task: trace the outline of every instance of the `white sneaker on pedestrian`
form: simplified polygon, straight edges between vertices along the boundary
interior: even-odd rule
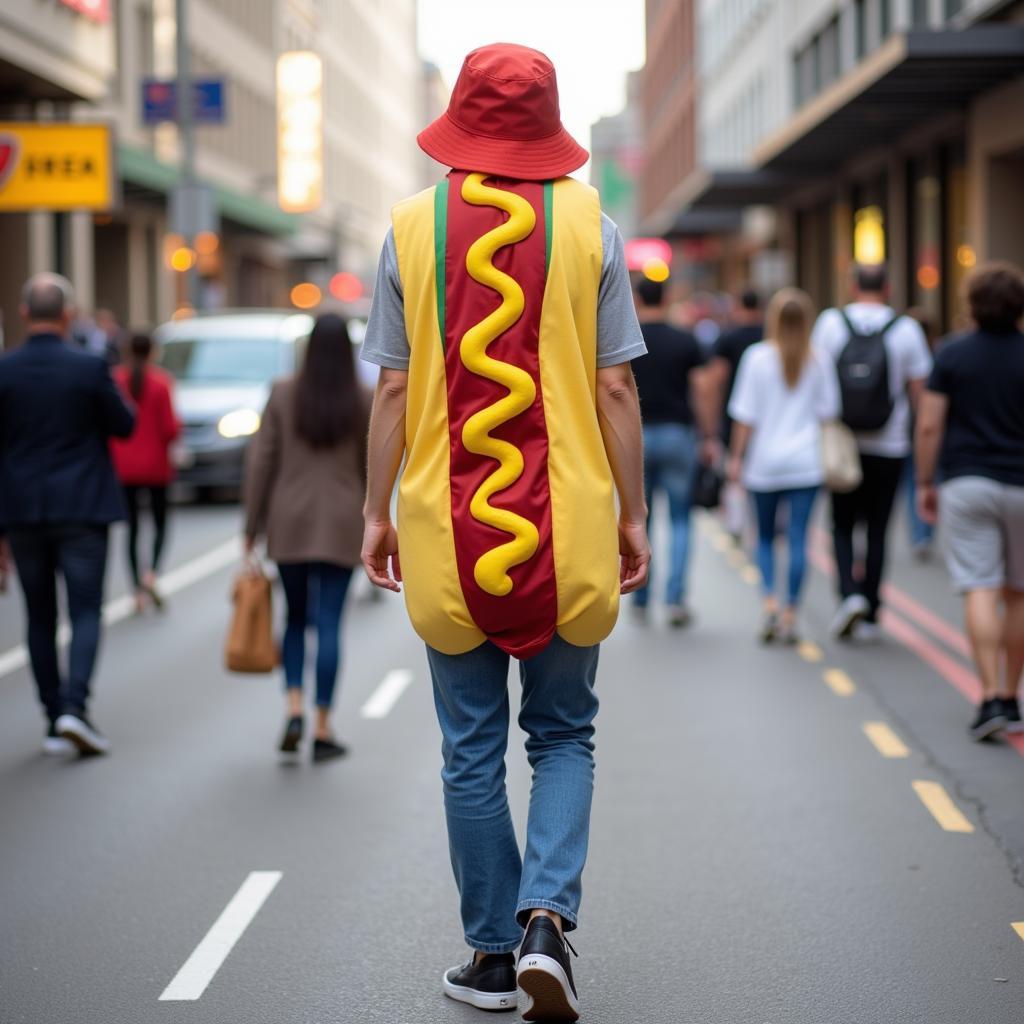
[[[860,594],[853,594],[842,601],[832,622],[830,629],[832,636],[839,639],[849,639],[856,626],[870,611],[870,606],[866,598]]]
[[[855,640],[863,642],[876,643],[882,639],[882,629],[878,623],[864,620],[859,620],[855,625],[852,636]]]
[[[55,723],[56,732],[61,737],[73,744],[81,754],[89,755],[109,753],[111,743],[81,714],[66,713],[60,716]]]
[[[45,755],[52,756],[66,756],[74,753],[77,749],[71,741],[59,735],[56,729],[55,724],[51,724],[42,746],[42,751]]]

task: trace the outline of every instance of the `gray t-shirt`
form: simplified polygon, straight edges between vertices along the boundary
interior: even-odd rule
[[[647,353],[635,312],[621,234],[613,221],[603,213],[601,219],[603,259],[598,298],[597,333],[597,366],[606,367],[628,362]],[[404,370],[409,366],[410,348],[405,328],[404,305],[393,231],[389,230],[384,243],[378,267],[375,291],[361,352],[361,359],[385,368]]]

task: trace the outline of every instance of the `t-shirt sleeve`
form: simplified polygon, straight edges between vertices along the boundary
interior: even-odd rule
[[[405,327],[404,304],[393,231],[389,229],[380,256],[373,299],[360,355],[364,361],[386,368],[403,370],[408,368],[410,357],[410,347]]]
[[[737,422],[750,426],[756,425],[758,421],[757,387],[755,377],[754,359],[751,354],[752,350],[748,350],[741,358],[738,369],[734,388],[728,406],[728,416]]]
[[[848,333],[839,311],[835,309],[826,309],[818,317],[812,330],[811,340],[813,346],[826,352],[834,359],[838,354],[838,350],[847,338]]]
[[[952,376],[951,357],[952,347],[947,347],[937,351],[927,383],[927,389],[931,391],[949,396],[952,389]]]
[[[837,373],[833,359],[824,351],[818,351],[816,356],[820,370],[821,383],[815,401],[815,414],[821,422],[825,422],[838,419],[841,413],[841,397]]]
[[[933,361],[923,329],[916,321],[908,317],[904,317],[905,324],[903,328],[904,343],[906,350],[905,366],[907,380],[918,380],[927,378],[932,368]]]
[[[636,315],[621,235],[614,223],[602,213],[602,239],[603,257],[598,299],[597,324],[597,367],[606,367],[628,362],[642,355],[647,351]]]

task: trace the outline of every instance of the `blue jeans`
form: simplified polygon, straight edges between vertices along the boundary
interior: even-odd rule
[[[9,539],[24,597],[28,626],[27,645],[40,700],[51,723],[64,711],[85,715],[90,694],[90,685],[99,645],[104,582],[108,545],[108,528],[104,525],[47,525],[11,530]],[[63,576],[72,631],[65,686],[61,681],[56,640],[58,613],[56,578],[58,573]]]
[[[693,487],[697,465],[697,443],[694,428],[681,424],[666,423],[645,425],[643,429],[645,485],[649,528],[654,496],[663,491],[668,500],[671,542],[668,577],[666,587],[666,604],[681,605],[685,600],[690,544],[690,519]],[[647,585],[637,590],[634,599],[637,606],[646,607],[649,601],[650,576]]]
[[[587,852],[593,783],[593,721],[599,706],[594,689],[599,647],[574,647],[556,636],[542,653],[520,663],[522,695],[518,722],[527,735],[526,750],[533,773],[524,857],[520,853],[505,792],[505,764],[510,712],[508,685],[509,656],[489,642],[464,655],[448,656],[428,647],[436,708],[443,739],[443,785],[451,861],[460,898],[466,944],[483,952],[508,952],[518,947],[531,908],[545,908],[561,914],[566,931],[575,928],[581,895],[581,877]]]
[[[915,548],[924,546],[931,543],[934,537],[934,527],[921,519],[917,512],[915,468],[913,455],[909,455],[905,461],[903,475],[906,491],[908,521],[911,544]]]
[[[810,487],[772,491],[751,492],[755,508],[758,528],[757,559],[762,578],[764,596],[773,596],[775,589],[774,546],[776,515],[780,501],[786,501],[789,507],[787,538],[789,550],[789,569],[787,599],[788,606],[794,609],[798,605],[806,570],[806,544],[809,521],[818,487]]]
[[[281,563],[278,567],[286,598],[287,612],[282,654],[287,688],[303,688],[306,630],[309,624],[315,625],[318,639],[316,666],[316,705],[327,709],[332,706],[340,659],[340,625],[345,600],[352,573],[350,568],[323,562]],[[313,613],[310,617],[311,597]]]

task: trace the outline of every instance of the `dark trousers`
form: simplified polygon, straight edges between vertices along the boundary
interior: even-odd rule
[[[104,525],[70,525],[66,524],[11,530],[9,540],[24,597],[28,623],[27,640],[32,668],[41,701],[51,722],[63,712],[85,713],[90,693],[90,684],[99,644],[104,580],[108,543],[108,528]],[[63,577],[67,595],[71,634],[66,684],[62,684],[57,651],[57,573]]]
[[[304,563],[279,563],[278,568],[287,603],[286,626],[282,648],[282,658],[287,688],[301,688],[303,684],[306,631],[312,620],[317,632],[316,683],[316,705],[326,709],[332,706],[340,659],[340,623],[352,569],[321,561]]]
[[[875,621],[880,605],[879,592],[884,569],[887,528],[900,482],[904,459],[861,454],[863,480],[859,487],[850,493],[832,495],[833,534],[839,590],[842,599],[858,593],[863,595],[871,606],[867,621]],[[865,524],[867,545],[862,578],[854,575],[854,531],[859,524]]]
[[[128,552],[133,582],[136,588],[140,585],[141,575],[138,557],[138,539],[142,504],[141,497],[143,492],[148,492],[149,508],[153,520],[154,528],[151,568],[154,573],[158,570],[165,542],[168,503],[166,486],[148,486],[126,485],[124,491],[128,513]]]

